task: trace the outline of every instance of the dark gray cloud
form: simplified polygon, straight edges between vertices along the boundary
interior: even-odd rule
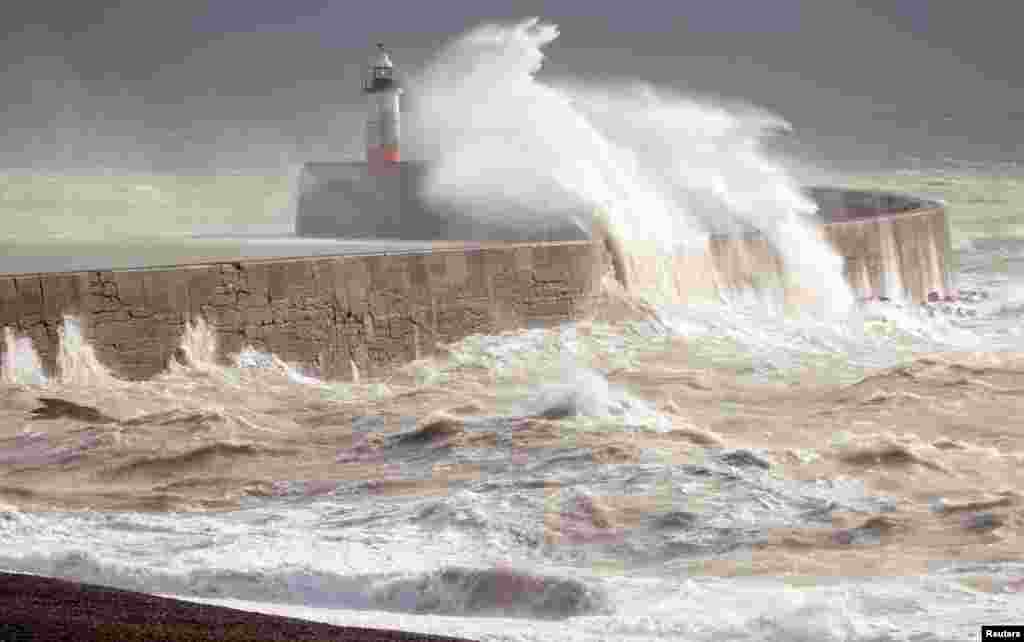
[[[953,0],[865,0],[858,4],[877,18],[888,22],[909,36],[927,43],[930,47],[949,51],[965,64],[975,67],[981,74],[993,80],[1000,80],[1020,89],[1024,84],[1024,73],[1014,53],[1014,43],[1020,39],[1021,26],[1024,22],[1024,3],[1008,0],[991,0],[983,2],[964,2]]]
[[[52,158],[60,149],[65,162],[123,162],[172,167],[213,158],[256,158],[270,150],[288,148],[297,153],[331,153],[359,134],[359,72],[369,49],[378,39],[389,43],[402,67],[414,72],[440,44],[480,22],[538,15],[560,25],[563,36],[551,46],[545,74],[590,78],[643,78],[672,87],[742,99],[772,108],[809,132],[830,130],[861,138],[877,112],[989,114],[1022,102],[1022,73],[1011,55],[1021,2],[968,3],[939,0],[815,0],[638,2],[449,0],[442,2],[369,2],[318,0],[123,1],[83,0],[74,3],[39,0],[4,5],[0,122],[18,158],[0,157],[0,164],[24,164],[30,157]]]

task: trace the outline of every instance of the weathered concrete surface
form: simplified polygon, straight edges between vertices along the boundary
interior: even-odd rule
[[[871,217],[831,222],[824,227],[825,237],[845,260],[846,279],[861,297],[884,296],[892,298],[903,296],[910,302],[924,302],[933,291],[943,297],[952,290],[951,258],[950,241],[945,213],[942,207],[930,207],[894,215]]]
[[[942,203],[910,195],[822,186],[808,188],[807,193],[818,205],[823,224],[822,231],[824,237],[844,259],[846,275],[854,290],[863,296],[905,297],[910,302],[922,302],[933,292],[943,295],[950,294],[953,288],[953,255],[947,214]]]
[[[31,338],[49,372],[54,372],[59,329],[64,315],[77,315],[99,358],[122,378],[147,378],[163,370],[179,344],[187,322],[201,316],[216,329],[222,354],[236,353],[247,344],[302,365],[326,378],[347,379],[352,375],[351,363],[365,376],[383,375],[393,366],[431,353],[438,343],[452,342],[475,333],[490,333],[535,324],[548,324],[590,316],[603,301],[602,278],[612,269],[634,294],[657,290],[678,303],[731,290],[785,284],[785,262],[766,239],[753,237],[742,239],[713,238],[704,251],[663,258],[653,249],[586,241],[474,244],[452,241],[433,243],[433,251],[417,254],[236,260],[174,268],[0,276],[0,324]],[[845,261],[846,278],[859,297],[904,295],[911,302],[924,302],[930,293],[949,294],[951,285],[949,236],[944,209],[938,204],[911,197],[826,189],[814,194],[822,208],[819,232]],[[814,296],[786,285],[787,303],[800,307]]]
[[[31,337],[49,373],[55,369],[59,327],[65,315],[77,315],[100,360],[122,378],[143,379],[163,371],[180,343],[187,322],[201,316],[216,330],[222,355],[236,353],[247,344],[304,366],[326,378],[349,379],[353,362],[361,374],[376,377],[393,366],[433,352],[436,344],[454,341],[475,333],[492,333],[533,324],[551,324],[590,315],[600,293],[600,282],[609,262],[603,248],[586,241],[549,244],[510,244],[470,248],[456,244],[441,244],[429,254],[324,257],[220,263],[167,269],[0,276],[0,327],[12,326],[19,335]]]
[[[921,304],[933,292],[942,297],[951,293],[953,286],[950,240],[945,209],[939,204],[904,196],[823,189],[852,197],[846,200],[819,199],[821,219],[816,230],[818,237],[830,244],[843,261],[844,276],[858,298],[885,297]],[[752,234],[746,238],[712,237],[705,249],[668,258],[659,255],[653,242],[646,249],[634,243],[625,259],[627,279],[634,291],[658,292],[664,301],[676,303],[719,297],[724,292],[782,285],[788,304],[799,306],[814,300],[815,295],[786,279],[786,262],[768,240]]]

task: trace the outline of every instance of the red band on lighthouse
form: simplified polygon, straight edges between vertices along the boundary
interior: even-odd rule
[[[400,162],[400,153],[397,145],[387,145],[389,146],[367,147],[366,154],[368,163],[376,165],[388,163],[396,163]]]

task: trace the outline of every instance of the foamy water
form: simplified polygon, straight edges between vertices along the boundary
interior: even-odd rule
[[[979,625],[1010,622],[1024,611],[1022,528],[1024,433],[1014,423],[1024,391],[1024,241],[979,238],[960,227],[958,287],[978,295],[930,309],[875,303],[851,306],[840,315],[791,315],[764,293],[737,293],[723,301],[661,304],[651,316],[467,338],[382,380],[325,381],[249,346],[236,355],[219,354],[214,328],[194,318],[166,372],[147,382],[118,381],[99,361],[74,318],[64,319],[52,372],[44,367],[29,338],[5,328],[0,415],[0,568],[57,576],[348,625],[398,628],[492,641],[573,640],[962,640],[977,637]],[[810,283],[829,292],[831,258],[794,224],[806,209],[785,174],[755,150],[757,135],[771,119],[741,115],[635,89],[552,89],[532,75],[553,29],[529,23],[474,31],[455,44],[420,81],[440,112],[463,94],[443,73],[467,73],[467,86],[493,89],[494,104],[467,114],[465,136],[437,146],[436,195],[449,198],[460,183],[469,202],[528,203],[535,213],[579,197],[601,208],[627,252],[662,243],[664,250],[702,240],[718,224],[750,223],[820,272]],[[538,178],[553,187],[530,202],[522,186]],[[512,131],[527,151],[507,145]],[[526,158],[546,158],[543,171]],[[650,206],[650,218],[629,214]],[[650,138],[663,125],[664,143]]]
[[[701,565],[717,555],[756,568],[742,551],[771,529],[803,524],[804,516],[825,509],[884,514],[898,501],[850,477],[800,481],[721,457],[747,445],[742,437],[710,432],[688,404],[670,411],[609,372],[620,372],[670,394],[679,383],[662,383],[647,364],[674,339],[689,342],[684,362],[696,373],[727,373],[757,381],[790,380],[799,372],[829,372],[821,363],[843,364],[848,381],[923,354],[954,353],[1002,336],[1002,347],[1024,352],[1024,338],[1002,330],[1006,310],[1017,302],[1010,287],[1004,300],[997,291],[980,319],[935,318],[883,305],[861,308],[861,326],[785,318],[763,306],[662,309],[661,318],[618,325],[570,325],[497,337],[473,336],[452,347],[449,357],[414,363],[406,369],[412,382],[335,384],[307,377],[274,356],[248,348],[224,362],[219,360],[213,331],[198,319],[181,338],[186,360],[152,382],[116,382],[98,366],[72,318],[64,324],[60,372],[21,368],[20,384],[9,389],[22,398],[57,397],[119,411],[121,428],[106,433],[99,424],[77,437],[41,422],[0,451],[0,462],[20,467],[61,465],[73,477],[76,461],[89,470],[122,470],[112,478],[128,499],[185,492],[169,512],[33,511],[8,506],[0,515],[5,546],[0,567],[347,625],[399,628],[487,640],[721,639],[955,640],[1024,610],[1019,566],[1008,562],[957,566],[953,559],[935,559],[927,574],[864,580],[813,570],[780,576],[709,578]],[[369,438],[388,424],[388,407],[405,413],[380,455],[357,437],[348,447],[306,445],[344,465],[384,458],[385,477],[345,481],[328,472],[242,472],[251,453],[315,437],[340,411],[349,432]],[[584,435],[637,435],[680,434],[680,411],[691,434],[726,441],[726,450],[691,451],[692,464],[671,464],[657,448],[642,447],[638,461],[594,466]],[[469,416],[454,416],[466,434],[494,431],[499,441],[439,450],[431,439],[412,438],[432,409],[456,404],[444,390],[468,389],[479,405]],[[435,496],[378,494],[374,482],[438,479],[439,470],[469,463],[484,472]],[[549,416],[573,437],[560,447],[504,452],[502,440],[515,440],[521,416]],[[603,502],[637,494],[658,499],[648,509],[652,523],[625,529],[597,520]],[[202,464],[213,443],[225,465],[233,461],[238,481],[218,482],[216,459]],[[113,452],[134,443],[129,450],[152,455],[152,473]],[[169,432],[201,441],[168,443],[152,451],[144,444]],[[800,457],[827,457],[827,448],[805,441]],[[7,334],[22,355],[32,354],[30,341]],[[417,390],[430,399],[411,405],[397,400]],[[229,512],[205,512],[221,501],[241,504]],[[39,485],[42,500],[59,506],[63,501]],[[780,455],[755,448],[749,452],[777,463]],[[187,498],[208,483],[202,502]]]
[[[760,151],[760,136],[786,125],[781,119],[752,108],[739,111],[704,104],[639,83],[598,85],[549,84],[535,78],[544,58],[543,48],[559,35],[555,26],[531,20],[510,27],[487,25],[474,30],[450,44],[412,85],[420,106],[412,115],[412,153],[433,161],[426,196],[455,205],[478,218],[533,225],[552,215],[590,207],[598,224],[620,240],[630,261],[660,261],[661,278],[651,284],[655,298],[673,300],[660,281],[670,278],[667,254],[700,250],[710,234],[757,230],[770,240],[787,262],[791,279],[817,294],[822,310],[832,316],[845,314],[853,299],[834,250],[815,236],[807,218],[817,209],[783,168]]]
[[[11,328],[5,327],[3,332],[4,336],[5,351],[0,360],[0,382],[15,384],[41,384],[47,381],[40,359],[29,337],[17,337]]]

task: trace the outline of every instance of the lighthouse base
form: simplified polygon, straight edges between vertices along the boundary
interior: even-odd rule
[[[383,164],[377,163],[339,163],[313,162],[304,164],[299,180],[295,231],[299,236],[360,239],[364,238],[427,241],[441,240],[530,242],[587,240],[590,232],[569,216],[529,227],[493,222],[484,223],[459,212],[429,203],[422,197],[421,190],[428,168],[424,164],[404,162]]]

